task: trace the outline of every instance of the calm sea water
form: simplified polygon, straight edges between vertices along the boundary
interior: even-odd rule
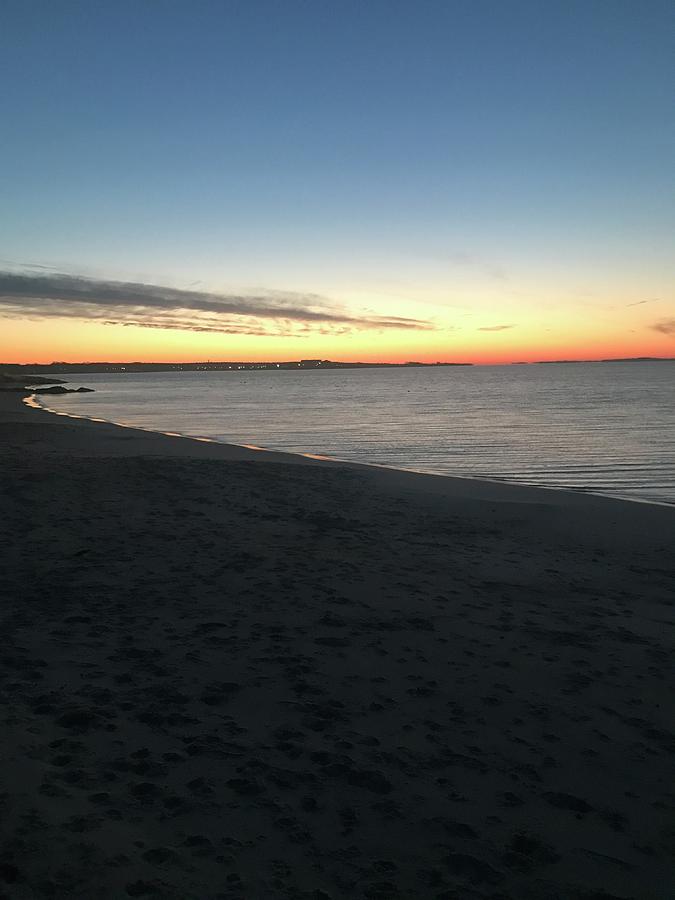
[[[282,450],[322,454],[345,460],[375,463],[430,473],[479,477],[675,504],[675,362],[643,363],[525,365],[463,368],[209,372],[103,375],[78,375],[79,384],[94,386],[96,393],[43,398],[44,405],[62,411],[160,430]]]

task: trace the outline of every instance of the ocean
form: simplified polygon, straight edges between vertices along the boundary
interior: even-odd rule
[[[147,373],[78,374],[69,386],[91,386],[96,393],[41,397],[41,404],[53,410],[147,428],[278,450],[314,454],[441,475],[473,477],[597,493],[636,500],[675,504],[675,362],[635,362],[458,367]]]

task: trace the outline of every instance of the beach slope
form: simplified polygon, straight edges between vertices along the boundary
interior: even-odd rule
[[[18,394],[0,394],[0,593],[2,601],[0,823],[0,895],[15,898],[368,898],[496,898],[516,900],[670,898],[675,894],[672,664],[675,639],[675,509],[574,494],[325,463],[60,417],[21,405]]]

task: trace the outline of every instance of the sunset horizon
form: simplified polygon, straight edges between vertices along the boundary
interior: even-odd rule
[[[370,358],[365,356],[350,358],[329,357],[321,354],[313,355],[275,358],[264,356],[209,358],[190,357],[124,358],[94,358],[84,357],[80,359],[58,358],[41,360],[33,358],[22,360],[0,359],[0,366],[42,367],[73,366],[96,366],[155,365],[159,366],[251,364],[290,365],[305,361],[319,361],[348,366],[352,365],[404,367],[408,365],[437,366],[486,366],[579,363],[598,363],[642,361],[665,362],[675,361],[675,356],[663,356],[648,354],[640,354],[601,356],[576,356],[572,354],[563,356],[545,357],[534,355],[529,359],[523,357],[479,359],[421,357],[388,358],[379,356]]]
[[[0,898],[55,900],[674,900],[672,660],[675,656],[675,278],[674,0],[4,0],[0,5],[0,499],[0,577],[3,617]]]
[[[6,177],[0,226],[0,361],[103,358],[270,358],[317,357],[390,361],[460,359],[481,365],[554,358],[675,357],[675,222],[666,187],[672,177],[671,55],[667,28],[658,28],[661,0],[650,17],[625,2],[609,9],[573,2],[541,14],[531,2],[479,7],[430,1],[421,12],[406,3],[349,5],[339,14],[327,4],[219,4],[206,0],[195,15],[179,2],[160,15],[148,4],[123,3],[91,10],[79,3],[44,7],[40,29],[26,6],[10,5],[1,62],[14,89],[4,97],[4,119],[12,125],[0,150]]]
[[[498,321],[495,315],[467,304],[454,306],[452,316],[430,303],[397,302],[395,307],[340,302],[319,293],[291,290],[208,291],[146,282],[126,282],[46,271],[44,266],[17,266],[0,272],[0,316],[4,320],[1,364],[48,364],[54,361],[77,363],[110,360],[147,362],[236,361],[273,361],[316,358],[347,362],[462,362],[485,365],[561,360],[595,360],[644,357],[671,358],[675,357],[675,317],[670,317],[670,306],[658,298],[617,302],[576,301],[572,308],[547,304],[506,317],[517,321]]]

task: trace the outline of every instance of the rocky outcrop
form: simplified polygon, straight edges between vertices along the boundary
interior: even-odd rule
[[[33,393],[38,394],[61,394],[74,393],[93,392],[94,389],[83,387],[75,389],[69,389],[59,385],[47,387],[36,387],[33,389]]]
[[[0,371],[0,388],[25,388],[26,386],[41,385],[53,385],[66,383],[62,379],[39,376],[28,376],[21,374]]]

